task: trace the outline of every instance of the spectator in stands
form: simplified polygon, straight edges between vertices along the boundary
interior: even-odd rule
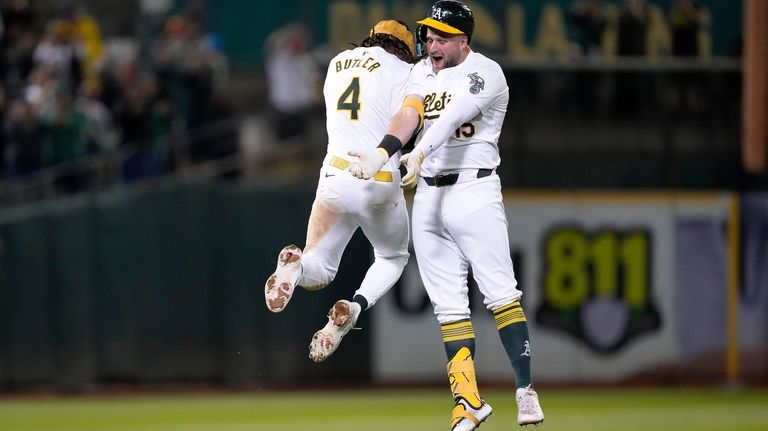
[[[0,8],[0,12],[2,16],[3,28],[4,28],[3,39],[11,39],[17,36],[21,31],[28,30],[32,30],[35,20],[35,14],[32,8],[29,0],[4,0]]]
[[[25,85],[26,79],[32,67],[32,55],[37,42],[37,37],[34,31],[35,15],[28,0],[4,0],[0,9],[4,31],[0,40],[0,82],[4,83],[13,93]]]
[[[668,19],[672,34],[672,55],[680,57],[693,57],[699,55],[698,34],[702,24],[701,14],[699,6],[695,0],[674,0],[668,13]]]
[[[142,70],[151,70],[154,66],[154,62],[152,48],[163,33],[166,20],[169,12],[174,5],[174,0],[139,0],[139,9],[140,15],[138,21],[138,26],[139,58],[137,59]]]
[[[602,36],[607,24],[607,20],[605,8],[602,0],[581,0],[574,3],[570,11],[569,17],[577,31],[576,39],[582,51],[582,54],[589,56],[602,54]]]
[[[36,115],[40,115],[43,111],[45,107],[53,102],[55,90],[58,81],[55,78],[52,66],[44,64],[34,67],[30,72],[28,82],[22,93],[27,103],[29,103],[31,108]]]
[[[6,145],[6,176],[11,177],[28,175],[42,168],[41,144],[43,137],[42,127],[31,105],[23,99],[19,98],[12,101],[10,107],[9,114],[3,128]]]
[[[278,29],[269,36],[265,45],[266,59],[266,69],[270,104],[274,112],[276,128],[276,138],[280,141],[301,136],[307,134],[311,110],[319,103],[320,85],[318,65],[308,51],[309,41],[307,32],[303,25],[296,23],[290,23]],[[294,140],[297,144],[301,140]]]
[[[130,182],[159,175],[167,171],[169,144],[167,140],[169,136],[173,114],[170,101],[159,92],[156,77],[152,74],[147,74],[139,77],[134,81],[127,82],[125,86],[125,97],[118,110],[117,121],[121,134],[120,145],[125,157],[121,168],[123,181]]]
[[[44,128],[46,138],[43,148],[43,162],[47,165],[55,165],[66,164],[66,169],[62,166],[62,174],[56,184],[64,191],[73,192],[81,190],[86,184],[87,175],[83,171],[83,167],[76,167],[71,164],[89,153],[87,130],[87,117],[73,95],[71,89],[66,85],[60,82],[55,91],[54,102],[45,108],[41,118]]]
[[[648,14],[646,0],[625,0],[620,13],[618,29],[618,41],[617,52],[619,56],[644,56],[646,53],[646,40],[648,20]]]
[[[99,85],[99,77],[105,55],[105,48],[98,22],[87,10],[85,6],[82,2],[76,2],[74,5],[70,6],[65,14],[66,19],[70,22],[72,29],[72,41],[77,51],[81,56],[80,72],[82,76],[82,80],[88,84],[92,89]]]
[[[695,0],[674,0],[670,7],[667,16],[672,35],[672,55],[678,58],[695,58],[700,54],[698,36],[703,23],[700,7]],[[699,73],[678,73],[671,76],[669,92],[672,102],[677,109],[676,114],[685,114],[685,112],[699,112],[709,103],[703,95],[706,82]]]
[[[187,128],[191,153],[193,159],[200,160],[232,153],[237,150],[236,135],[212,136],[201,140],[201,127],[234,114],[220,92],[228,77],[228,63],[223,51],[223,38],[203,32],[204,2],[188,2],[184,14],[173,16],[166,21],[161,38],[156,41],[152,62],[137,64],[132,79],[122,80],[106,52],[97,20],[76,0],[68,1],[54,20],[50,21],[42,34],[38,33],[34,10],[29,0],[1,0],[2,25],[7,31],[0,33],[0,92],[16,99],[5,122],[0,108],[0,155],[8,153],[10,157],[0,161],[0,167],[9,166],[13,175],[36,170],[49,165],[67,164],[92,153],[122,148],[134,156],[123,165],[124,178],[131,180],[166,173],[171,162],[178,163],[183,157],[172,159],[170,137],[172,127]],[[58,184],[64,192],[80,190],[89,177],[82,175],[68,175]],[[158,18],[170,9],[173,0],[149,0],[142,2],[145,11],[156,12]],[[10,143],[4,152],[2,137],[7,137]],[[153,10],[152,4],[162,6]]]
[[[639,58],[647,55],[646,44],[648,20],[648,8],[645,0],[625,0],[621,9],[618,26],[618,33],[617,54],[621,57]],[[648,81],[638,72],[630,70],[621,71],[617,73],[615,84],[614,105],[613,113],[623,117],[634,117],[640,114],[639,107],[646,105],[638,102],[648,97]]]
[[[187,16],[184,35],[186,48],[177,65],[177,72],[181,76],[186,105],[185,125],[189,132],[189,157],[194,162],[209,159],[213,152],[216,144],[203,127],[212,121],[211,103],[214,86],[214,52],[207,47],[200,19],[191,16]]]
[[[56,19],[48,24],[43,38],[36,48],[33,54],[34,65],[48,65],[52,67],[59,82],[64,86],[60,87],[69,91],[73,96],[82,81],[81,60],[72,39],[72,25],[68,20]]]
[[[94,81],[84,81],[80,89],[78,103],[86,117],[86,134],[89,148],[97,152],[108,152],[117,149],[117,135],[112,114],[107,108],[100,98],[100,88],[98,83]]]
[[[602,44],[603,34],[607,26],[607,15],[605,6],[602,0],[580,0],[573,3],[568,16],[576,31],[575,39],[581,50],[580,54],[590,58],[602,58]],[[574,101],[574,111],[580,116],[590,116],[600,107],[595,101],[595,95],[600,93],[601,88],[607,82],[604,74],[596,74],[589,71],[573,71],[570,91],[576,96],[570,99]]]
[[[191,49],[188,37],[189,25],[187,18],[181,15],[174,15],[167,20],[162,37],[154,48],[154,62],[157,72],[160,85],[169,96],[176,114],[182,119],[186,120],[189,107],[184,78],[181,66],[187,56],[187,52]]]
[[[173,112],[187,130],[190,140],[188,157],[193,161],[208,159],[215,150],[211,147],[216,145],[215,140],[208,138],[202,128],[213,120],[212,105],[214,92],[222,85],[226,78],[226,60],[218,49],[219,45],[202,31],[202,18],[194,14],[173,16],[167,22],[164,36],[159,42],[155,51],[155,62],[162,92],[167,93],[172,104]]]

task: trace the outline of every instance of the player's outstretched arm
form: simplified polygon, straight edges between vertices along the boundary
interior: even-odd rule
[[[407,97],[400,109],[392,118],[386,134],[376,149],[350,150],[347,154],[355,158],[350,166],[349,170],[356,178],[368,179],[374,176],[390,158],[394,154],[402,148],[403,144],[413,136],[420,127],[423,120],[423,102],[420,96],[411,95]]]
[[[420,150],[425,158],[449,140],[450,136],[464,123],[470,121],[480,113],[480,109],[471,101],[464,101],[459,100],[449,103],[441,115],[428,129],[424,134],[421,140],[414,150]]]
[[[400,163],[405,166],[406,173],[402,176],[400,186],[405,189],[413,189],[418,178],[421,164],[427,155],[434,151],[447,141],[452,133],[463,123],[472,119],[480,112],[477,106],[472,103],[460,103],[454,102],[449,104],[437,120],[427,130],[419,143],[412,152],[401,157]]]

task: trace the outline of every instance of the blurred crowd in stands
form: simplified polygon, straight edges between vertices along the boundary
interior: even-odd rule
[[[660,98],[674,109],[694,113],[706,108],[705,94],[707,90],[700,74],[687,72],[664,75],[653,75],[637,70],[625,70],[610,77],[610,112],[624,118],[632,118],[645,108],[655,110],[661,109],[653,99]],[[681,61],[708,57],[710,47],[703,37],[712,19],[697,0],[672,0],[661,17],[665,22],[669,39],[669,52],[665,54]],[[647,0],[623,0],[614,4],[618,6],[618,14],[615,24],[615,56],[627,59],[641,59],[653,54],[648,44],[653,25],[650,6]],[[578,47],[579,55],[589,59],[599,58],[604,55],[605,42],[604,37],[609,28],[608,3],[602,0],[576,0],[571,5],[568,17],[574,31],[574,41]],[[598,74],[586,76],[577,73],[574,88],[582,94],[578,97],[581,111],[590,114],[595,107],[587,93],[597,94],[606,93],[606,78]],[[659,96],[652,94],[663,87],[663,94]],[[661,84],[653,80],[666,81]]]
[[[301,22],[291,22],[271,32],[264,45],[268,97],[276,138],[284,149],[294,147],[303,153],[317,145],[306,138],[312,118],[322,114],[322,73],[325,69],[324,59],[314,55],[309,29]],[[646,0],[572,0],[567,10],[566,19],[569,26],[574,58],[598,59],[607,55],[641,61],[650,54],[648,39],[654,25],[651,4]],[[615,74],[582,72],[569,73],[568,92],[577,93],[575,99],[581,113],[594,116],[598,105],[595,101],[599,96],[609,100],[603,103],[612,114],[632,118],[641,106],[650,106],[654,83],[650,82],[648,74],[640,71],[623,70]],[[658,17],[665,21],[670,44],[668,55],[681,59],[704,57],[709,53],[702,36],[711,24],[709,15],[697,0],[672,0]],[[665,96],[682,109],[696,110],[702,107],[702,84],[696,75],[679,73],[665,78]],[[608,32],[614,38],[610,44],[605,43]]]
[[[125,182],[162,175],[184,165],[238,153],[238,125],[232,108],[221,91],[228,82],[229,65],[221,38],[206,32],[205,8],[189,6],[205,2],[140,1],[141,11],[131,38],[138,50],[131,62],[115,61],[102,34],[100,23],[78,0],[63,0],[55,13],[39,13],[31,0],[0,0],[0,185],[35,177],[44,168],[54,167],[57,191],[79,191],[93,182],[94,168],[85,173],[75,165],[93,155],[108,161],[109,176]],[[322,103],[323,58],[315,52],[306,23],[291,22],[278,27],[264,42],[266,95],[269,106],[268,126],[284,156],[294,162],[324,148],[323,108]],[[620,57],[646,57],[650,20],[648,0],[572,0],[567,18],[574,49],[584,58],[602,57],[609,25],[615,25],[615,54]],[[587,71],[567,72],[565,91],[572,93],[580,114],[597,118],[605,111],[632,118],[642,106],[655,106],[656,101],[644,102],[653,92],[646,74],[626,70],[612,75]],[[707,48],[702,46],[701,32],[711,23],[696,0],[672,0],[665,11],[673,56],[682,58],[699,57]],[[664,95],[682,110],[696,110],[705,105],[701,80],[696,75],[674,74],[664,86]],[[187,4],[181,11],[171,11],[170,4]]]
[[[0,168],[4,179],[27,178],[46,167],[67,165],[86,156],[112,154],[117,161],[113,168],[124,182],[163,174],[182,161],[170,143],[170,136],[180,132],[199,139],[189,139],[183,158],[202,159],[227,151],[234,151],[231,145],[217,145],[198,130],[232,114],[218,91],[227,80],[227,59],[222,53],[220,41],[205,34],[203,15],[194,12],[158,17],[155,28],[148,28],[135,59],[126,63],[118,63],[108,54],[98,21],[79,2],[68,4],[51,17],[40,16],[29,0],[1,0],[2,33],[0,39]],[[72,168],[70,174],[58,175],[57,188],[67,191],[79,190],[88,185],[89,175]]]
[[[666,17],[671,33],[672,44],[671,55],[679,57],[694,57],[700,54],[699,33],[707,23],[701,7],[696,0],[672,0],[669,8],[666,12]],[[646,0],[623,0],[620,7],[618,26],[617,56],[646,56],[646,40],[649,22],[649,7]],[[584,55],[600,55],[603,35],[608,23],[606,3],[602,0],[578,0],[572,3],[570,18],[577,31],[577,41]]]

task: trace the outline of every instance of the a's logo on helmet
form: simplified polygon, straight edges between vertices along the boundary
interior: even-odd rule
[[[471,94],[477,94],[484,89],[484,79],[479,76],[476,71],[466,76],[470,77],[470,86],[469,90]]]
[[[432,13],[431,18],[439,20],[443,19],[446,15],[450,13],[450,11],[443,11],[442,8],[437,7],[432,10]]]

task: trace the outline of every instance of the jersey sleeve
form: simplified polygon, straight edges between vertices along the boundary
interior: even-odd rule
[[[498,96],[508,90],[506,79],[500,67],[494,64],[490,64],[476,69],[470,69],[469,73],[457,80],[452,92],[456,100],[462,103],[471,103],[478,108],[480,112],[484,112],[497,100]]]

